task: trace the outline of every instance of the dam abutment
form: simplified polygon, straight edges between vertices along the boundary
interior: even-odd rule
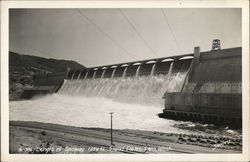
[[[198,53],[198,48],[194,48],[194,54],[193,65],[190,66],[190,72],[188,72],[186,81],[185,81],[181,92],[173,93],[165,92],[165,107],[162,116],[170,119],[172,115],[174,119],[183,119],[183,112],[190,120],[197,121],[201,121],[209,123],[223,124],[237,126],[241,127],[242,117],[242,81],[241,77],[242,73],[241,56],[241,48],[221,49]]]

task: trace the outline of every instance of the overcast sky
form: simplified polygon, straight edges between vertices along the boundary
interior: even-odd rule
[[[9,37],[10,41],[9,45],[10,51],[16,52],[22,54],[34,55],[49,58],[74,60],[88,67],[126,62],[152,58],[163,57],[184,54],[193,52],[194,46],[200,46],[202,51],[206,51],[211,50],[212,39],[220,39],[222,48],[229,48],[241,46],[241,9],[10,9],[10,16]]]

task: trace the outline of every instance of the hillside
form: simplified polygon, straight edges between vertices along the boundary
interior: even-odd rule
[[[32,86],[33,82],[33,75],[37,74],[58,73],[66,73],[67,68],[74,69],[82,69],[86,68],[82,65],[74,61],[68,60],[63,60],[49,59],[41,57],[28,55],[22,55],[17,53],[11,52],[9,52],[9,84],[10,84],[9,88],[10,99],[17,99],[20,94],[22,93],[23,89],[23,88]]]

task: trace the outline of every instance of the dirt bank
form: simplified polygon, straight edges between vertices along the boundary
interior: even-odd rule
[[[92,128],[83,128],[67,126],[55,124],[34,122],[14,121],[10,121],[10,153],[34,153],[32,154],[41,153],[65,154],[72,153],[85,154],[96,153],[100,154],[128,153],[132,154],[137,153],[141,154],[156,153],[241,153],[242,145],[241,139],[220,137],[190,135],[182,134],[166,133],[135,130],[113,130],[113,145],[111,145],[110,138],[110,129]]]

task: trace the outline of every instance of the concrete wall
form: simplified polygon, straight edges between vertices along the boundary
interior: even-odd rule
[[[241,93],[242,81],[242,65],[241,48],[232,48],[230,49],[218,50],[214,51],[204,52],[200,53],[200,57],[199,58],[198,63],[194,63],[194,67],[193,67],[192,71],[188,77],[188,79],[183,88],[183,92],[196,93]]]
[[[236,93],[241,94],[242,90],[242,86],[241,82],[208,82],[206,83],[188,83],[188,84],[184,86],[184,88],[183,92],[187,92],[204,93]]]
[[[34,81],[33,86],[32,88],[25,89],[22,95],[21,94],[21,98],[28,99],[34,97],[32,96],[41,95],[52,93],[53,93],[57,92],[63,83],[64,80],[66,76],[66,72],[61,72],[63,73],[52,73],[40,75],[37,75],[33,76]]]
[[[223,94],[203,93],[171,93],[166,96],[166,106],[168,109],[181,111],[190,112],[194,112],[204,114],[216,115],[221,116],[223,113],[223,116],[232,117],[236,117],[240,118],[241,116],[241,111],[242,103],[241,99],[242,99],[240,94]]]
[[[209,118],[209,122],[217,122],[219,123],[224,122],[228,124],[228,120],[233,124],[241,125],[242,111],[242,52],[241,48],[234,48],[204,52],[200,52],[198,47],[194,49],[194,58],[185,81],[182,91],[177,93],[167,93],[164,95],[165,99],[165,107],[163,115],[165,117],[174,117],[177,119],[182,119],[186,117],[189,119],[199,121],[205,120],[207,123],[207,118]]]
[[[62,72],[60,73],[52,73],[40,75],[37,75],[33,76],[34,84],[34,86],[52,86],[61,84],[61,83],[64,79],[66,75],[66,72]]]

